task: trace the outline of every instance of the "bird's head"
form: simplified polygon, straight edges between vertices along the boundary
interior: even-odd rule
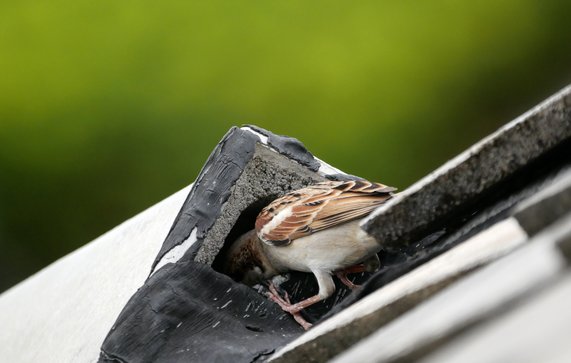
[[[231,246],[227,253],[223,272],[236,281],[241,282],[249,286],[252,286],[270,278],[277,274],[265,255],[255,230],[251,230],[238,238]]]

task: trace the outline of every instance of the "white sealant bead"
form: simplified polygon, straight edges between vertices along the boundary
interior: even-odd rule
[[[157,271],[161,268],[167,264],[172,263],[176,263],[184,254],[192,244],[196,242],[197,238],[197,228],[195,227],[191,232],[190,236],[181,244],[177,245],[166,253],[155,267],[151,274],[151,276]]]
[[[268,137],[253,129],[251,127],[245,126],[246,127],[241,127],[241,131],[242,130],[248,131],[259,137],[261,142],[266,145],[268,144]]]
[[[320,159],[315,156],[314,155],[314,159],[318,161],[320,163],[320,167],[318,170],[318,174],[323,175],[321,176],[329,175],[342,174],[346,175],[346,173],[326,163]]]

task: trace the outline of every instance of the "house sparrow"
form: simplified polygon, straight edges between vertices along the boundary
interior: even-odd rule
[[[377,255],[381,248],[380,244],[372,237],[366,234],[359,226],[360,221],[380,205],[390,199],[395,188],[362,180],[327,181],[291,192],[273,201],[260,212],[255,221],[255,228],[238,238],[228,251],[225,272],[235,280],[251,286],[291,270],[309,272],[315,276],[319,287],[318,294],[292,305],[287,294],[283,299],[278,293],[274,285],[270,283],[269,297],[292,315],[306,329],[311,325],[302,319],[299,311],[332,295],[336,288],[331,274],[336,274],[341,281],[352,289],[356,286],[346,278],[347,273],[374,271],[380,267]]]

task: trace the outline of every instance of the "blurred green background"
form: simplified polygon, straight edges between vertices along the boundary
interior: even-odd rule
[[[213,147],[231,126],[250,123],[300,139],[315,154],[341,170],[403,189],[476,141],[561,88],[571,80],[571,2],[542,0],[426,1],[316,1],[203,1],[32,1],[24,0],[0,3],[0,292],[193,181]]]

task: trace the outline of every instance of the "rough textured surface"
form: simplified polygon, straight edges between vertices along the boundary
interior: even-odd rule
[[[363,228],[384,244],[386,248],[395,249],[428,233],[433,229],[446,224],[447,219],[461,208],[481,197],[493,187],[516,173],[571,137],[571,86],[570,86],[475,145],[411,187],[380,208],[365,221]]]

